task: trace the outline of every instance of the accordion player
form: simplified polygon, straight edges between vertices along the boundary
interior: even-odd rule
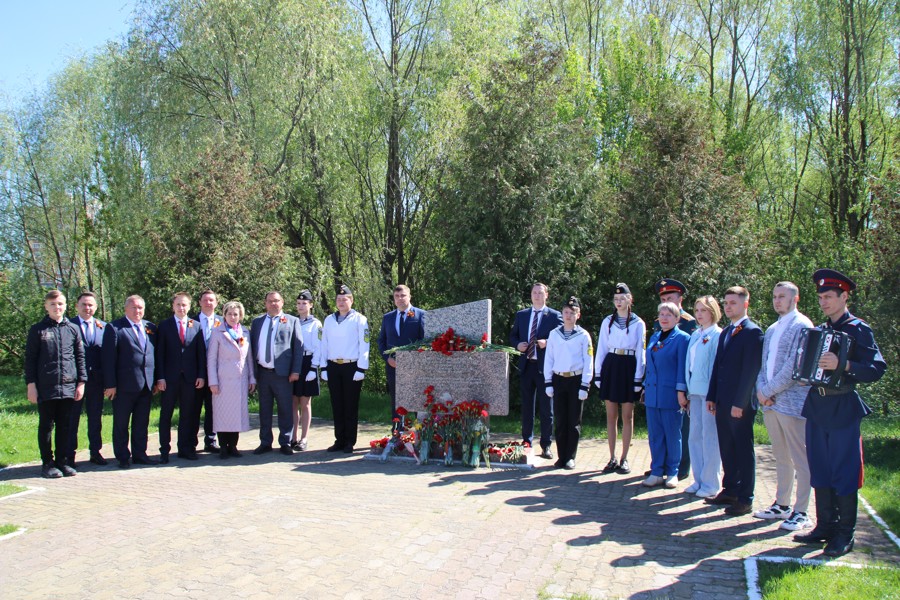
[[[801,330],[799,343],[792,374],[792,379],[808,385],[830,390],[843,390],[845,382],[845,368],[853,347],[853,338],[846,333],[829,328],[816,327]],[[826,370],[819,367],[819,360],[827,351],[837,355],[839,363],[835,370]]]

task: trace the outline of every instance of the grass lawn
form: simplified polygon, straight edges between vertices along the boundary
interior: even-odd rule
[[[0,497],[7,496],[21,492],[26,491],[25,487],[12,484],[4,483],[0,483]]]
[[[758,564],[760,589],[765,600],[811,600],[839,598],[843,600],[855,600],[900,598],[900,569],[871,567],[860,569],[844,567],[802,565],[797,563],[773,563],[760,560]]]

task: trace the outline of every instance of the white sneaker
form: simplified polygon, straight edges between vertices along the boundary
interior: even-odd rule
[[[790,506],[782,506],[774,502],[771,506],[765,509],[754,512],[753,517],[761,519],[771,520],[774,519],[786,519],[791,516],[792,511]]]
[[[716,496],[718,492],[712,492],[705,490],[701,489],[696,492],[696,497],[704,499],[707,498],[711,498]]]
[[[694,494],[699,491],[700,487],[699,483],[695,482],[694,482],[685,489],[684,492],[688,494]]]
[[[673,489],[676,488],[678,481],[677,476],[671,476],[665,479],[665,487],[669,489]]]
[[[664,483],[664,478],[660,476],[649,475],[643,482],[642,480],[642,485],[646,487],[654,487],[660,485]]]
[[[800,512],[794,512],[790,517],[780,524],[779,529],[791,531],[796,531],[812,527],[812,523],[806,513]]]

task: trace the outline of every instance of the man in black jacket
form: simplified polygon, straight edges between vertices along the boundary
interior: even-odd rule
[[[74,401],[81,401],[87,378],[84,348],[78,328],[65,317],[66,297],[57,290],[51,290],[45,297],[44,307],[48,316],[31,327],[27,338],[25,354],[25,374],[28,401],[37,404],[39,413],[38,440],[42,463],[42,476],[46,478],[56,478],[76,475],[76,470],[65,462],[68,454],[70,417]],[[55,441],[56,450],[55,461],[51,445],[51,434],[54,424],[56,428]]]

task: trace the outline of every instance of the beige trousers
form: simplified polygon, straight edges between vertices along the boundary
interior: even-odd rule
[[[762,415],[769,435],[776,464],[777,486],[775,503],[784,506],[791,506],[791,499],[795,477],[797,482],[796,499],[792,509],[797,512],[807,512],[810,496],[810,473],[806,451],[805,434],[806,419],[785,415],[774,410],[766,410]]]

